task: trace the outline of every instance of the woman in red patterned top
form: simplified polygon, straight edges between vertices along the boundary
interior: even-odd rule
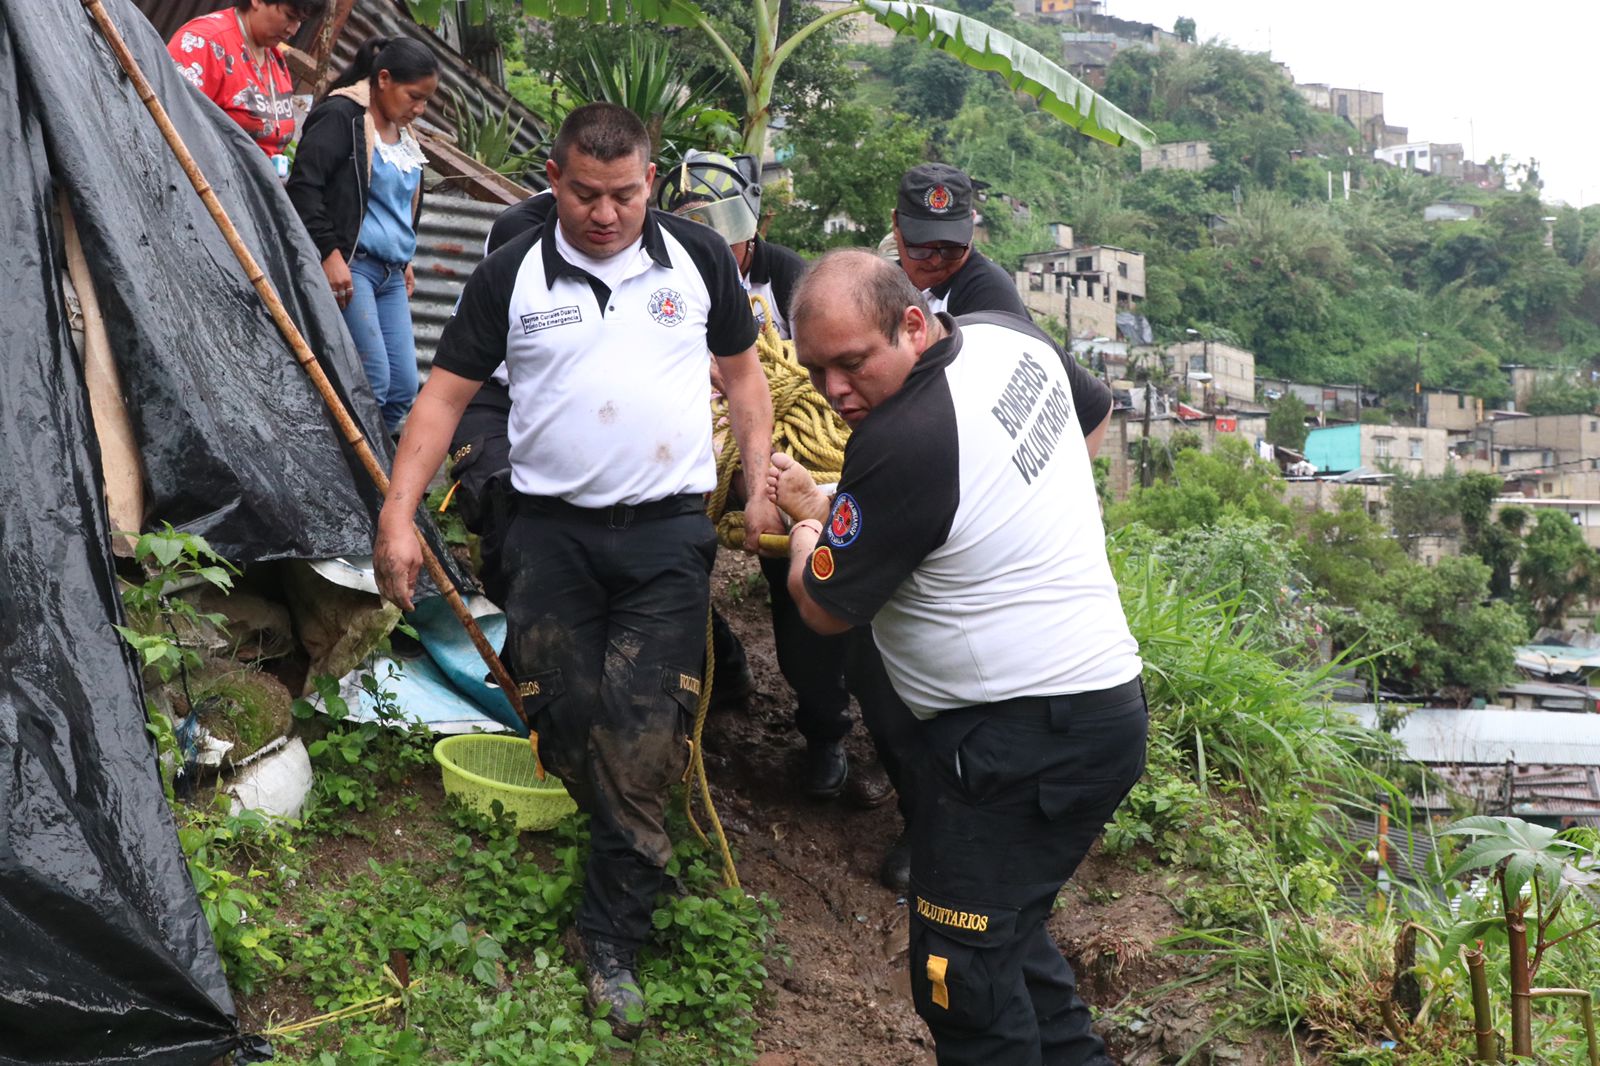
[[[195,18],[180,28],[168,42],[168,50],[186,78],[252,136],[268,157],[281,156],[293,138],[292,78],[278,47],[295,35],[303,22],[322,15],[328,0],[235,0],[232,7]]]

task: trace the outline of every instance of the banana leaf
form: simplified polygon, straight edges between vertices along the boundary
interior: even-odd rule
[[[1082,133],[1117,147],[1129,141],[1145,147],[1155,141],[1153,132],[1034,49],[976,19],[951,10],[903,0],[857,0],[865,12],[895,32],[917,38],[954,56],[972,68],[999,73],[1012,89],[1034,97],[1042,109]]]

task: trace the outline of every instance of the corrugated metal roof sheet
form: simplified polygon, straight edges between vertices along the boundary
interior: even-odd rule
[[[1428,765],[1500,765],[1508,762],[1554,766],[1600,766],[1600,715],[1536,711],[1425,708],[1411,711],[1396,732],[1411,758]],[[1347,708],[1364,724],[1376,728],[1377,710],[1369,706]]]
[[[407,34],[423,42],[438,56],[440,63],[440,85],[424,114],[427,119],[441,129],[456,132],[453,98],[463,96],[470,111],[480,123],[509,114],[514,125],[521,123],[511,147],[519,153],[536,151],[544,142],[544,130],[536,116],[511,96],[508,91],[472,66],[449,45],[415,22],[403,9],[403,0],[358,0],[343,31],[335,44],[333,68],[340,71],[350,61],[361,42],[374,35],[390,36]]]
[[[418,228],[418,249],[413,264],[416,286],[411,305],[419,366],[424,372],[430,367],[441,332],[451,316],[462,288],[473,270],[482,259],[484,243],[493,222],[506,207],[460,197],[435,194],[426,198]]]

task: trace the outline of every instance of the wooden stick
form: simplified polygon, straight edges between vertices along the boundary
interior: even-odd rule
[[[112,537],[112,549],[117,554],[131,558],[143,521],[145,495],[142,459],[125,402],[120,375],[113,357],[102,310],[68,199],[64,190],[58,194],[68,272],[77,295],[83,323],[83,356],[85,383],[89,396],[90,410],[99,444],[106,502],[113,529],[125,535]]]
[[[252,255],[170,119],[138,63],[99,0],[82,0],[161,132],[290,347],[298,363],[307,372],[346,442],[354,449],[362,465],[382,494],[388,495],[389,480],[359,428],[342,402],[272,285]],[[420,531],[414,527],[428,573],[455,612],[490,671],[526,725],[527,721],[517,686],[471,614]],[[537,739],[530,730],[537,763]]]

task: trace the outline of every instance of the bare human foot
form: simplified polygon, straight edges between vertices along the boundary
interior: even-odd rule
[[[776,452],[771,456],[767,477],[769,498],[793,520],[813,519],[825,523],[831,509],[831,499],[818,488],[807,470],[786,453]]]

